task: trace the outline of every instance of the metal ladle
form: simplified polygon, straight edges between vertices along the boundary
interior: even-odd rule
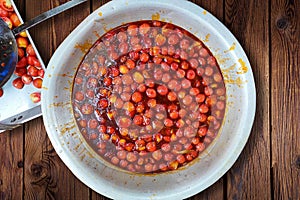
[[[8,27],[6,23],[0,17],[0,88],[7,82],[13,73],[15,69],[18,59],[18,50],[16,42],[15,36],[24,31],[62,12],[77,5],[87,1],[88,0],[72,0],[41,14],[29,21],[19,26],[12,30]]]

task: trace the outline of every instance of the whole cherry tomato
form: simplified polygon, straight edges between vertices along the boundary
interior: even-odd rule
[[[27,58],[28,64],[33,66],[40,67],[41,67],[41,65],[38,59],[34,56],[28,56]]]
[[[32,45],[33,44],[29,44],[26,49],[26,53],[31,56],[36,56],[35,50],[34,49]]]
[[[37,78],[33,80],[33,85],[37,88],[42,88],[42,84],[43,80],[41,78]]]
[[[32,76],[35,77],[39,75],[38,72],[40,71],[35,67],[30,65],[27,69],[27,73]]]
[[[5,10],[0,7],[0,17],[8,17],[9,13],[9,12]]]
[[[22,89],[24,86],[24,84],[21,78],[22,77],[17,77],[19,78],[14,79],[12,83],[14,87],[18,89]]]
[[[11,13],[10,19],[14,27],[15,26],[16,27],[20,25],[21,23],[17,15],[15,14],[17,13],[13,13],[12,15]]]
[[[35,92],[31,94],[30,95],[30,99],[31,99],[33,103],[37,103],[40,102],[41,98],[41,93],[39,92]]]
[[[44,77],[45,71],[43,69],[39,69],[38,72],[38,77],[39,75],[42,79]]]
[[[26,57],[22,57],[24,58],[21,58],[18,62],[16,66],[16,68],[22,68],[27,66],[27,61]]]
[[[16,76],[21,76],[27,73],[27,71],[26,67],[19,67],[21,68],[16,68],[14,72],[14,74],[18,75]]]
[[[21,78],[24,84],[29,85],[33,80],[32,76],[28,75],[29,74],[24,74],[24,76],[23,74]]]

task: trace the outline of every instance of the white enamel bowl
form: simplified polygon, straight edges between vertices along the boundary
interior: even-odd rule
[[[231,32],[213,16],[203,9],[190,2],[181,0],[162,0],[158,1],[136,0],[113,0],[95,11],[84,20],[65,40],[56,51],[49,63],[45,76],[42,94],[42,109],[45,126],[49,137],[57,153],[72,172],[84,183],[95,191],[113,199],[129,199],[133,200],[142,199],[183,199],[198,193],[210,186],[226,173],[237,159],[248,139],[254,119],[256,104],[255,86],[250,64],[242,48]],[[76,70],[84,55],[96,40],[108,30],[127,22],[136,21],[147,19],[158,19],[175,24],[189,31],[201,39],[217,59],[225,79],[227,93],[226,108],[226,116],[219,135],[204,153],[202,153],[195,163],[183,169],[168,173],[146,176],[122,172],[106,166],[101,160],[89,147],[78,130],[72,111],[71,96],[73,80]]]

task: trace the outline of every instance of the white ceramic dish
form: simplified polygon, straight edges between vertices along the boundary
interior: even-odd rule
[[[113,199],[183,199],[198,193],[210,186],[229,170],[240,154],[250,134],[255,113],[256,101],[255,86],[250,64],[242,48],[232,34],[214,17],[203,9],[188,1],[174,0],[149,1],[144,0],[113,0],[100,8],[89,16],[67,37],[54,54],[48,66],[42,93],[42,111],[47,132],[54,147],[58,154],[71,171],[84,183],[95,191]],[[173,172],[147,176],[138,175],[121,172],[104,165],[99,158],[88,146],[81,136],[72,113],[71,96],[73,79],[80,61],[91,46],[105,31],[127,22],[146,19],[156,19],[171,22],[184,28],[199,37],[212,52],[216,56],[225,79],[227,94],[227,106],[226,117],[218,137],[192,166]]]

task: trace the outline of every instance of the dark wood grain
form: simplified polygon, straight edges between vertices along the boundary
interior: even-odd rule
[[[300,140],[299,136],[300,128],[300,45],[300,2],[296,0],[274,0],[271,4],[271,39],[272,43],[271,48],[271,63],[272,91],[271,95],[272,107],[272,116],[271,120],[272,126],[272,170],[274,190],[274,199],[300,199]]]
[[[12,131],[7,131],[1,134],[0,135],[0,150],[1,154],[0,159],[0,199],[21,199],[23,192],[23,133],[23,127],[20,127]]]
[[[243,47],[250,61],[253,71],[255,79],[257,91],[257,110],[254,125],[248,142],[244,150],[235,164],[227,175],[228,180],[227,187],[227,199],[271,199],[270,154],[270,105],[269,100],[270,96],[269,69],[269,6],[268,1],[252,0],[253,1],[225,0],[225,24],[237,38]]]
[[[215,199],[259,199],[300,199],[300,141],[299,137],[300,127],[300,31],[300,0],[218,0],[214,1],[200,0],[191,0],[211,13],[224,23],[240,42],[249,58],[255,79],[257,91],[257,110],[254,125],[248,143],[237,161],[227,174],[209,188],[186,200]],[[110,199],[91,190],[77,179],[59,158],[53,148],[44,128],[41,117],[27,123],[23,126],[11,131],[0,134],[0,199],[49,199],[108,200]],[[89,0],[88,2],[59,15],[31,29],[30,33],[46,65],[56,49],[72,30],[91,12],[110,0]],[[68,0],[14,0],[23,18],[28,20],[49,9],[63,3]]]
[[[223,177],[220,179],[210,187],[205,190],[202,192],[190,198],[187,199],[189,200],[208,200],[213,199],[218,200],[223,199],[225,193],[224,192],[224,179]],[[225,20],[224,19],[224,1],[222,0],[209,1],[205,0],[193,0],[192,2],[198,5],[206,10],[212,14],[221,21]]]
[[[91,3],[91,11],[94,11],[95,10],[104,4],[110,1],[111,0],[92,0]],[[90,190],[91,198],[91,200],[110,200],[110,198],[108,198],[102,195],[97,193],[94,191]]]

